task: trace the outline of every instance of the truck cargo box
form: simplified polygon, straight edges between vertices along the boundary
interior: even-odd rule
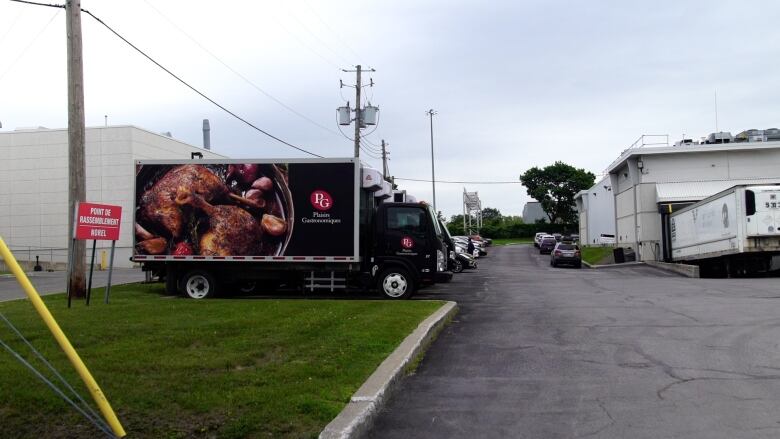
[[[134,261],[256,261],[279,262],[305,261],[310,262],[359,262],[358,209],[361,180],[359,163],[351,159],[338,159],[137,161],[136,165],[135,208],[136,235]],[[379,174],[370,176],[377,180]]]

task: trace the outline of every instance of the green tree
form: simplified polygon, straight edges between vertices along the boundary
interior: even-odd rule
[[[574,198],[579,191],[590,188],[595,183],[595,175],[583,169],[574,167],[558,160],[554,164],[543,168],[533,167],[520,176],[520,180],[527,189],[528,195],[540,202],[543,209],[549,218],[551,223],[577,223]]]
[[[499,210],[495,208],[491,208],[487,207],[487,208],[482,209],[482,216],[483,222],[496,221],[500,222],[502,220],[502,216]]]

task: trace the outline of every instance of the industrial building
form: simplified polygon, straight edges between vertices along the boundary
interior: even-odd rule
[[[536,201],[532,202],[527,202],[524,206],[522,216],[523,222],[526,224],[533,224],[539,222],[549,222],[549,218],[543,209],[540,202]]]
[[[635,249],[639,260],[669,260],[668,247],[664,245],[662,236],[670,213],[735,185],[748,184],[780,184],[780,130],[749,130],[732,137],[729,133],[713,133],[700,143],[684,140],[672,146],[634,146],[624,151],[607,169],[607,179],[595,185],[588,192],[596,192],[608,185],[611,190],[613,207],[612,221],[618,246]],[[598,210],[591,201],[602,195],[589,196],[586,203],[584,191],[579,194],[578,205],[582,233],[584,223],[588,233],[588,243],[592,242],[591,228],[606,229],[602,218],[597,226],[592,215]]]
[[[0,132],[0,229],[0,234],[20,261],[34,262],[37,255],[44,267],[62,265],[66,262],[68,242],[68,219],[73,213],[68,211],[68,129],[35,128]],[[115,266],[129,267],[133,242],[132,225],[135,169],[133,161],[155,159],[190,159],[193,153],[201,153],[203,158],[224,158],[218,154],[174,139],[169,136],[155,133],[133,126],[107,126],[86,128],[85,152],[87,201],[122,206],[121,237],[116,246]],[[97,242],[100,249],[110,247],[110,242]]]
[[[608,242],[615,237],[615,220],[614,198],[610,178],[606,176],[589,189],[581,191],[575,195],[575,200],[579,217],[579,226],[580,242],[585,245],[596,245]]]

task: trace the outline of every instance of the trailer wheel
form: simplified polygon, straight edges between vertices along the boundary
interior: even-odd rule
[[[378,289],[386,299],[407,299],[412,296],[415,290],[414,282],[411,276],[407,270],[401,267],[391,267],[382,271],[378,279]]]
[[[185,274],[181,279],[181,287],[184,294],[188,297],[194,299],[202,299],[215,296],[217,284],[215,278],[209,273],[205,271],[194,270]]]
[[[452,264],[452,269],[450,270],[454,273],[460,273],[463,271],[464,267],[462,262],[458,260],[454,260]]]

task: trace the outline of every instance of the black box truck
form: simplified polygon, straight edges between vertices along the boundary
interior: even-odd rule
[[[425,203],[394,201],[392,190],[377,171],[360,165],[356,158],[335,159],[136,161],[134,221],[135,248],[133,259],[146,270],[166,279],[166,290],[198,299],[215,295],[220,291],[261,289],[285,284],[308,290],[375,289],[389,299],[403,299],[412,296],[419,287],[452,277],[447,270],[447,250],[433,209]]]

